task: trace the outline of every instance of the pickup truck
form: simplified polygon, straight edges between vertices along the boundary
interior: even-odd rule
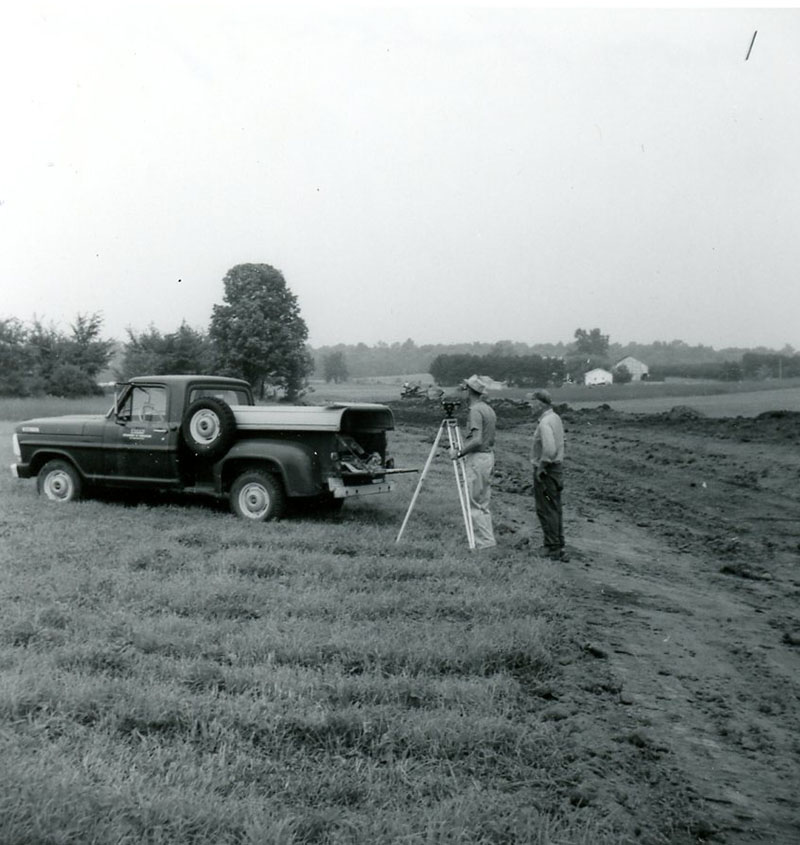
[[[387,476],[396,471],[387,451],[387,431],[394,429],[393,413],[385,405],[361,403],[330,404],[326,406],[256,405],[249,384],[239,379],[200,375],[164,375],[134,378],[116,386],[114,403],[106,415],[76,415],[27,420],[17,425],[12,438],[16,461],[10,469],[17,479],[37,478],[37,491],[52,502],[74,501],[91,488],[132,488],[204,494],[228,499],[234,514],[257,522],[281,518],[290,499],[299,499],[329,507],[339,506],[346,498],[389,492],[393,487]]]

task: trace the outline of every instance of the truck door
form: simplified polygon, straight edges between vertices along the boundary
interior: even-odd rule
[[[179,484],[177,453],[179,425],[170,425],[167,388],[161,385],[136,385],[131,387],[110,419],[104,440],[106,460],[105,474],[109,481],[128,485],[137,484],[158,486]]]

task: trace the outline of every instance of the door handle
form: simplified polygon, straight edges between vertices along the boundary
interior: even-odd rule
[[[152,430],[155,433],[167,433],[168,429],[164,428],[165,429],[156,428]]]

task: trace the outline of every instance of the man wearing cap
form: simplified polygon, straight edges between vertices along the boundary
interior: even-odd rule
[[[561,418],[553,411],[551,395],[545,390],[537,390],[527,396],[534,417],[538,422],[533,436],[531,459],[533,466],[535,508],[542,529],[547,557],[554,560],[567,561],[568,557],[565,551],[561,494],[563,489],[564,434]]]
[[[469,406],[467,430],[460,452],[451,449],[451,458],[456,459],[464,458],[469,491],[470,507],[476,549],[496,546],[490,510],[491,481],[494,465],[494,448],[496,424],[496,415],[492,408],[484,401],[487,390],[485,383],[475,374],[462,383],[461,388],[467,391]]]

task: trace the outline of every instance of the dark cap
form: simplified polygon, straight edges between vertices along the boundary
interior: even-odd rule
[[[526,395],[526,399],[530,401],[534,400],[539,401],[547,405],[552,405],[552,399],[550,393],[546,390],[542,389],[538,389]]]

